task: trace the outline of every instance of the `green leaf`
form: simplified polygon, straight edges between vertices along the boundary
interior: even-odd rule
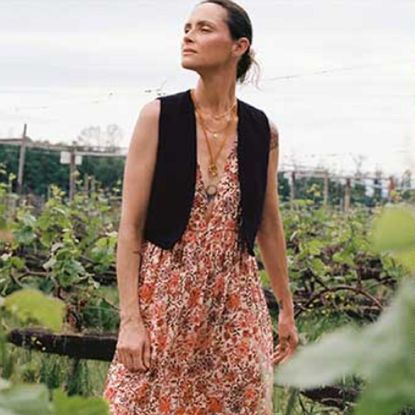
[[[2,378],[0,378],[0,390],[2,390],[10,387],[11,386],[11,382],[9,380]]]
[[[274,382],[280,385],[292,386],[300,388],[306,388],[319,386],[332,383],[341,377],[351,373],[356,370],[360,355],[365,346],[363,341],[358,334],[358,329],[351,326],[347,326],[334,332],[327,334],[319,341],[305,346],[299,346],[294,354],[285,363],[281,364],[275,369]]]
[[[371,238],[374,244],[375,249],[381,252],[388,251],[398,263],[404,266],[408,271],[415,271],[415,216],[413,207],[403,205],[386,208],[380,216],[374,220],[371,232]]]
[[[54,330],[60,330],[62,326],[65,314],[65,303],[58,299],[44,294],[40,291],[28,288],[17,291],[4,298],[3,306],[14,314],[24,323],[31,321],[35,321],[47,328]]]
[[[373,222],[370,236],[375,248],[379,251],[383,251],[414,247],[415,243],[415,216],[413,207],[407,206],[402,204],[402,205],[387,207],[383,211]]]
[[[16,269],[20,270],[24,268],[25,266],[25,259],[20,257],[14,256],[11,259],[11,263]]]
[[[356,407],[355,415],[392,415],[409,404],[415,406],[415,275],[410,278],[404,279],[389,307],[384,311],[376,322],[360,329],[353,329],[347,326],[324,336],[320,341],[303,347],[296,351],[290,359],[276,368],[275,381],[279,384],[304,388],[314,387],[332,383],[341,376],[353,373],[367,380],[368,388],[360,394]]]
[[[386,415],[397,414],[402,407],[401,399],[390,399],[390,390],[385,392],[385,387],[391,387],[390,386],[390,380],[393,380],[399,384],[401,381],[392,370],[389,377],[389,381],[385,379],[385,383],[384,387],[379,388],[379,382],[374,385],[370,383],[366,387],[363,398],[358,400],[354,415]],[[395,392],[391,393],[395,395]]]
[[[390,305],[381,315],[377,322],[369,326],[364,332],[367,343],[367,351],[362,357],[360,368],[360,373],[369,380],[369,387],[361,396],[358,403],[356,415],[392,414],[402,407],[415,404],[415,280],[414,276],[403,281]]]
[[[392,255],[396,260],[396,261],[402,265],[410,271],[415,271],[415,248],[411,249],[393,252]]]
[[[42,263],[42,267],[46,270],[54,268],[52,267],[57,263],[56,258],[52,257],[50,259],[43,264]]]
[[[338,263],[345,264],[351,266],[355,265],[352,257],[349,252],[345,251],[340,251],[342,252],[336,252],[332,257],[333,261],[337,262]]]
[[[316,239],[314,239],[310,241],[307,241],[305,248],[308,251],[309,255],[317,256],[318,255],[321,253],[321,249],[325,246],[324,245],[323,241],[320,241]]]
[[[69,397],[60,389],[55,389],[53,392],[55,407],[55,414],[58,415],[109,415],[109,404],[101,397],[86,398],[78,396],[73,396]]]
[[[327,269],[326,265],[323,263],[321,259],[317,258],[312,258],[310,262],[310,265],[313,271],[316,275],[321,276],[325,274]]]
[[[48,397],[48,391],[46,386],[42,384],[28,385],[30,384],[21,384],[5,389],[0,390],[0,415],[52,415],[51,406]]]

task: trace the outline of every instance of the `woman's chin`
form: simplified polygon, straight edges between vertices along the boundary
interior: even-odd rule
[[[193,65],[190,59],[182,59],[181,64],[182,67],[186,69],[194,69],[197,67],[194,64]]]

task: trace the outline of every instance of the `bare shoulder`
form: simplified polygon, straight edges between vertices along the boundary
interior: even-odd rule
[[[141,108],[138,115],[135,125],[131,141],[131,147],[142,146],[149,143],[149,141],[154,143],[157,139],[158,135],[158,131],[160,112],[160,100],[155,99],[145,103]]]
[[[141,108],[138,115],[132,135],[126,160],[123,185],[121,221],[124,224],[129,224],[135,227],[142,227],[144,223],[149,199],[156,160],[158,138],[160,106],[159,100],[155,99],[144,104]]]
[[[269,118],[270,132],[271,130],[270,145],[270,150],[274,149],[279,147],[279,133],[276,124],[270,119]]]
[[[148,171],[148,169],[152,170],[152,165],[155,159],[158,141],[159,130],[160,100],[155,99],[145,103],[140,110],[132,134],[127,159],[128,168],[131,170],[133,165],[133,169],[138,169],[138,165],[144,166]]]
[[[271,177],[272,181],[274,176],[278,170],[279,152],[279,132],[277,127],[270,117],[268,117],[268,120],[270,128],[270,135],[269,158],[269,173]]]
[[[158,118],[158,117],[160,113],[160,100],[158,99],[153,99],[153,100],[146,102],[143,106],[140,112],[143,116],[153,118]]]
[[[159,99],[155,99],[145,103],[142,107],[139,114],[139,118],[143,121],[147,123],[158,123],[161,108],[160,101]]]

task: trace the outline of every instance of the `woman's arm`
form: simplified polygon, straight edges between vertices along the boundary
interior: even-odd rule
[[[267,185],[262,218],[257,234],[257,239],[263,263],[269,277],[271,286],[274,293],[279,304],[280,310],[284,312],[285,318],[294,320],[294,311],[292,297],[289,285],[285,236],[279,207],[278,182],[279,136],[277,128],[274,123],[270,120],[271,136],[267,181]]]
[[[123,182],[121,216],[118,234],[117,247],[116,268],[120,307],[120,326],[122,327],[126,324],[142,323],[139,307],[138,292],[138,273],[141,261],[140,253],[144,226],[154,170],[158,143],[158,123],[160,111],[160,101],[156,99],[144,105],[137,120],[130,143],[125,165]]]

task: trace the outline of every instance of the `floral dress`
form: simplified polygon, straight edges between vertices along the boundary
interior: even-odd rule
[[[236,136],[219,182],[217,195],[210,202],[204,188],[201,170],[198,164],[194,200],[186,230],[171,250],[165,250],[144,239],[138,282],[140,309],[143,321],[149,332],[151,346],[150,367],[147,371],[130,371],[120,362],[116,350],[105,381],[103,396],[109,403],[112,415],[237,415],[272,415],[273,347],[272,323],[259,277],[256,259],[241,249],[238,239],[238,225],[240,217],[239,200],[240,195]]]

